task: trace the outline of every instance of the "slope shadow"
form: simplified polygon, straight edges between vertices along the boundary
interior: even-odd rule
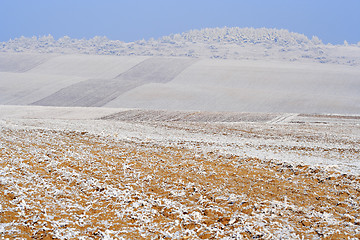
[[[22,73],[28,71],[45,62],[51,58],[55,56],[56,55],[46,54],[13,54],[1,53],[0,56],[0,72],[7,72]]]
[[[136,65],[127,71],[119,75],[112,79],[91,79],[74,84],[58,91],[53,94],[31,104],[32,105],[55,106],[67,106],[98,107],[102,106],[116,98],[122,94],[130,90],[145,84],[152,83],[167,83],[173,79],[184,70],[195,62],[195,59],[175,58],[149,58]]]

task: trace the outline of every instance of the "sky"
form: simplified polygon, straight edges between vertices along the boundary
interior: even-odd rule
[[[283,29],[304,34],[309,37],[318,36],[324,43],[343,44],[345,39],[349,43],[360,43],[360,0],[0,0],[0,41],[6,41],[22,36],[26,37],[52,35],[57,39],[64,36],[68,36],[72,38],[91,38],[95,36],[105,36],[110,39],[128,42],[144,39],[155,38],[171,34],[180,33],[194,29],[200,29],[210,27],[252,27],[257,28],[262,27]]]

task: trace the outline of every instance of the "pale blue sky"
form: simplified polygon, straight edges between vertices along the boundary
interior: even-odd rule
[[[46,35],[50,34],[57,38],[67,35],[73,38],[91,38],[97,35],[106,36],[110,39],[126,41],[127,42],[142,39],[156,38],[173,33],[179,33],[193,29],[199,29],[207,27],[224,27],[222,26],[284,28],[294,32],[302,33],[309,37],[316,35],[326,43],[341,44],[346,40],[350,43],[356,43],[360,41],[360,0],[0,0],[0,41],[6,41],[12,38],[23,36],[29,37]]]

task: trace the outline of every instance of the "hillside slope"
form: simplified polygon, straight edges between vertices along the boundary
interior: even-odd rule
[[[190,31],[185,33],[166,36],[161,39],[128,43],[98,37],[88,40],[78,40],[65,37],[55,41],[52,37],[14,39],[0,46],[0,104],[13,105],[67,106],[157,109],[250,112],[278,112],[360,114],[360,48],[356,46],[339,46],[325,45],[316,37],[309,39],[304,35],[283,30],[265,29],[216,28]]]
[[[265,112],[332,113],[343,113],[353,114],[360,113],[360,73],[359,69],[337,66],[331,66],[316,64],[299,64],[275,62],[253,61],[207,60],[200,60],[189,67],[167,84],[151,83],[133,89],[123,94],[116,99],[106,104],[107,107],[116,107],[121,106],[143,108],[220,111]]]
[[[228,111],[243,112],[282,112],[358,114],[360,110],[360,69],[347,66],[327,64],[314,64],[261,61],[220,60],[204,59],[156,57],[126,57],[83,55],[14,54],[6,53],[0,53],[0,70],[0,104],[26,105],[65,106],[102,106],[120,108],[135,108],[181,110]],[[15,62],[11,65],[6,59]]]

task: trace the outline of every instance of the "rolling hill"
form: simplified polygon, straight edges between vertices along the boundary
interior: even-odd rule
[[[125,43],[98,37],[88,40],[77,40],[66,37],[56,40],[51,37],[21,38],[0,44],[0,235],[2,239],[255,239],[360,239],[360,55],[358,46],[339,46],[325,45],[316,37],[309,39],[302,34],[292,33],[286,30],[222,28],[196,30],[164,37],[160,39]]]
[[[185,33],[166,36],[161,39],[128,43],[98,37],[88,40],[76,40],[65,37],[55,41],[51,36],[39,38],[19,38],[2,44],[0,48],[0,105],[25,105],[129,108],[248,112],[281,112],[358,114],[360,110],[360,71],[359,64],[360,48],[356,46],[339,46],[325,45],[316,37],[309,39],[304,35],[283,30],[263,29],[218,28],[189,31]]]

